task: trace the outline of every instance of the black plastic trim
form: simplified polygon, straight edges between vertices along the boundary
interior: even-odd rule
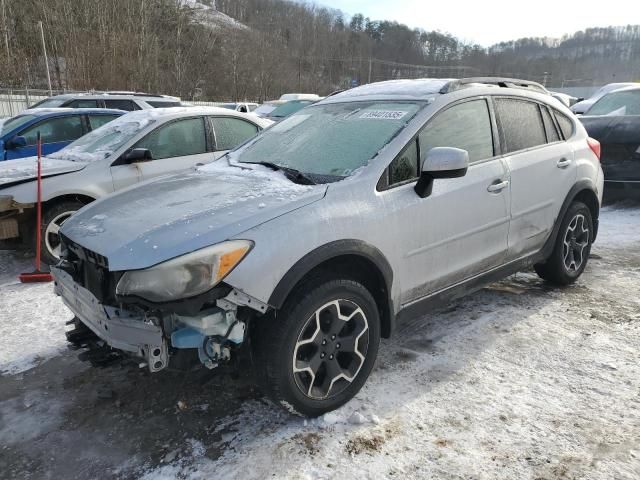
[[[280,309],[288,296],[297,284],[313,269],[324,262],[333,258],[346,255],[353,255],[361,257],[373,263],[381,273],[384,280],[387,294],[387,312],[384,312],[389,324],[386,332],[383,327],[383,336],[388,337],[395,327],[395,317],[391,292],[393,281],[393,271],[385,256],[375,247],[361,240],[347,239],[336,241],[323,245],[308,253],[290,268],[274,289],[269,299],[268,304],[276,309]]]

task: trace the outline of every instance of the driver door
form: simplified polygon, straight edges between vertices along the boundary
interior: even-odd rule
[[[430,120],[420,133],[390,165],[388,171],[388,188],[380,194],[387,210],[390,205],[395,209],[383,223],[390,231],[401,232],[397,239],[401,269],[399,277],[402,304],[406,305],[500,265],[505,261],[508,247],[509,209],[509,173],[504,161],[494,155],[493,129],[487,101],[483,99],[475,99],[450,106]],[[470,164],[466,174],[460,178],[435,179],[431,195],[421,199],[414,190],[419,168],[430,149],[435,147],[456,147],[468,151]]]
[[[130,148],[147,149],[151,152],[152,159],[127,164],[119,161],[117,165],[111,167],[115,190],[131,185],[134,183],[167,174],[175,173],[189,169],[199,164],[209,163],[214,157],[214,153],[209,150],[209,136],[205,127],[205,119],[201,116],[174,120],[159,126]]]
[[[63,148],[86,133],[82,120],[82,115],[70,115],[66,116],[49,118],[28,127],[16,135],[26,138],[26,146],[7,150],[6,159],[24,158],[25,157],[37,155],[37,135],[40,131],[42,142],[42,155],[51,154]]]

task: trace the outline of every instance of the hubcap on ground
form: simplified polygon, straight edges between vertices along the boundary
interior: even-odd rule
[[[564,237],[563,248],[563,259],[565,267],[569,272],[574,272],[580,269],[585,259],[584,256],[585,250],[589,244],[589,231],[585,217],[581,214],[577,214],[571,221],[568,226]]]
[[[45,246],[49,254],[59,260],[61,252],[61,244],[59,236],[59,231],[62,225],[69,217],[75,213],[74,211],[62,213],[53,218],[53,219],[47,226],[44,235]]]
[[[307,397],[315,399],[326,399],[339,394],[355,379],[364,363],[369,344],[368,321],[362,309],[350,300],[338,299],[325,304],[316,310],[306,322],[297,340],[293,354],[293,372],[296,384]]]

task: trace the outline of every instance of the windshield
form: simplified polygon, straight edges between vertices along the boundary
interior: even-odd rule
[[[283,118],[288,116],[300,110],[306,106],[312,104],[312,101],[291,101],[279,106],[270,112],[269,116],[277,118]]]
[[[59,107],[68,100],[66,98],[64,99],[48,98],[31,106],[30,108],[52,108]]]
[[[38,117],[35,115],[21,115],[9,119],[4,122],[1,126],[0,136],[3,136],[9,132],[31,121]]]
[[[266,103],[261,105],[254,110],[254,113],[258,115],[266,115],[270,113],[277,108],[277,104]]]
[[[51,158],[58,158],[75,161],[88,162],[104,159],[110,156],[121,147],[138,135],[144,129],[155,121],[146,116],[138,116],[135,113],[126,115],[106,124],[99,128],[80,138],[61,150],[47,156]],[[130,115],[134,115],[133,119]]]
[[[586,113],[588,115],[609,115],[613,116],[640,115],[640,89],[628,91],[618,91],[606,95],[596,102],[593,105]]]
[[[269,163],[313,175],[339,177],[349,176],[357,169],[366,165],[411,120],[418,110],[424,106],[424,102],[353,102],[337,104],[316,105],[300,111],[265,131],[251,143],[231,154],[231,160],[247,163]]]

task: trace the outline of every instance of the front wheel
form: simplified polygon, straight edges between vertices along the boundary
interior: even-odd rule
[[[41,256],[42,260],[45,264],[52,265],[58,262],[60,258],[61,246],[59,235],[59,230],[63,223],[77,211],[85,205],[76,201],[64,201],[55,204],[44,209],[42,218],[41,233]]]
[[[534,266],[535,270],[541,278],[557,285],[567,285],[576,281],[585,269],[589,256],[594,233],[591,212],[587,206],[581,202],[573,202],[567,211],[561,224],[552,254],[545,262]]]
[[[257,320],[259,327],[253,341],[256,362],[261,371],[258,375],[268,396],[277,404],[290,411],[304,415],[314,417],[335,409],[349,401],[363,386],[373,367],[377,354],[380,338],[380,323],[378,311],[375,301],[367,289],[359,283],[347,278],[313,282],[298,290],[287,301],[282,310],[272,317]]]

